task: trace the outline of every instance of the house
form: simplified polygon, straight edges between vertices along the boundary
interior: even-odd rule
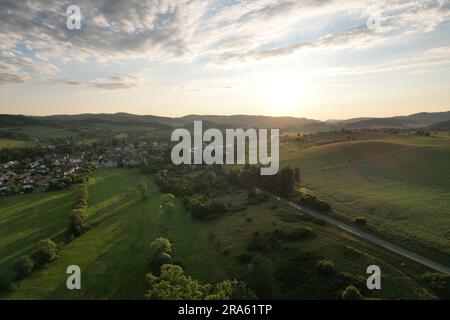
[[[123,161],[124,166],[129,167],[137,167],[139,165],[139,161],[137,159],[131,158],[125,158]]]
[[[77,153],[73,153],[69,158],[69,162],[72,164],[76,164],[77,165],[83,163],[84,155],[84,153],[80,152],[75,152]]]
[[[32,192],[34,188],[33,185],[29,184],[25,184],[27,185],[22,185],[21,187],[21,191],[25,193],[27,193]]]
[[[5,187],[0,187],[0,194],[4,195],[12,193],[11,192],[11,190],[9,186],[3,186]]]
[[[103,168],[115,168],[118,166],[118,162],[116,159],[112,158],[110,158],[106,159],[101,157],[99,160],[98,165],[98,167]]]

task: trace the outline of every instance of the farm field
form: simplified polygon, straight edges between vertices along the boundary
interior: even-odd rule
[[[49,264],[48,268],[36,271],[18,284],[19,289],[1,297],[8,299],[143,299],[147,287],[144,276],[148,272],[149,248],[151,241],[160,236],[168,237],[173,245],[175,257],[182,261],[186,273],[200,280],[211,282],[232,278],[247,279],[248,265],[237,258],[245,253],[255,256],[255,252],[248,252],[246,246],[256,232],[265,234],[277,229],[288,231],[296,227],[311,227],[318,236],[311,239],[284,243],[282,247],[263,254],[273,262],[274,276],[281,298],[329,298],[341,288],[341,284],[318,275],[315,270],[316,260],[323,258],[333,260],[339,272],[345,272],[354,277],[366,278],[365,270],[369,264],[378,264],[383,269],[383,290],[376,293],[365,293],[370,298],[414,298],[431,299],[436,298],[419,279],[421,274],[427,270],[418,265],[358,239],[331,226],[323,226],[305,220],[296,212],[273,200],[260,204],[248,206],[242,212],[230,213],[211,221],[195,221],[179,202],[171,215],[164,214],[160,207],[160,194],[151,180],[152,176],[142,176],[137,170],[115,169],[96,170],[90,180],[89,192],[90,230],[64,247],[60,252],[57,260]],[[0,262],[2,267],[10,266],[14,259],[30,251],[39,239],[50,236],[56,242],[66,228],[67,218],[74,201],[71,190],[44,194],[48,197],[38,200],[40,194],[35,194],[2,198],[0,216]],[[68,291],[65,285],[67,265],[79,265],[82,271],[82,290]],[[219,197],[224,201],[239,205],[245,205],[247,194],[243,191],[237,190],[233,193]],[[141,201],[134,188],[143,178],[149,186],[149,200]],[[12,227],[17,228],[15,232],[6,232]]]
[[[284,144],[280,152],[282,165],[299,166],[302,170],[302,182],[333,206],[336,215],[352,221],[355,217],[366,217],[368,227],[384,237],[449,265],[450,261],[450,174],[448,163],[450,156],[450,138],[441,136],[435,137],[423,137],[387,135],[374,137],[358,138],[354,141],[349,141],[325,144],[304,149],[293,143]]]
[[[23,126],[17,131],[27,135],[31,137],[42,138],[42,139],[51,138],[63,138],[72,136],[76,134],[76,132],[68,128],[61,127],[39,126]],[[1,129],[10,130],[17,130],[17,128],[6,128]]]
[[[30,147],[34,145],[34,143],[29,141],[17,140],[2,138],[0,138],[0,149],[3,148],[13,148]]]

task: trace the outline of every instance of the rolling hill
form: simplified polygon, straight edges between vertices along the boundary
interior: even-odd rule
[[[331,123],[337,124],[350,129],[369,128],[377,129],[380,128],[414,128],[427,127],[436,123],[450,120],[450,111],[445,112],[434,112],[430,113],[426,112],[418,113],[406,116],[400,116],[384,118],[358,118],[341,121],[334,121]]]
[[[428,129],[431,131],[450,131],[450,120],[448,121],[439,122],[429,126]]]

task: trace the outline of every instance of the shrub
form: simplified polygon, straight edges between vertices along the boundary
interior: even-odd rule
[[[270,243],[269,242],[266,238],[258,237],[253,237],[247,245],[247,250],[254,251],[269,251],[271,247]]]
[[[54,242],[49,239],[44,239],[46,240],[41,240],[39,241],[36,249],[33,254],[33,258],[35,262],[35,265],[39,266],[43,266],[48,263],[58,258],[57,250],[57,246]]]
[[[200,195],[196,195],[194,196],[188,197],[183,200],[184,204],[191,213],[194,218],[199,219],[204,219],[217,216],[225,213],[227,210],[226,206],[222,203],[216,200],[214,200],[209,203],[206,200],[204,196]]]
[[[246,264],[250,263],[252,261],[253,257],[252,255],[245,253],[239,255],[235,258],[240,262]]]
[[[446,299],[450,299],[450,276],[438,273],[434,273],[428,272],[421,276],[421,279],[429,284],[433,291],[434,291],[443,298]]]
[[[331,210],[331,206],[325,201],[320,199],[315,195],[305,189],[302,189],[298,191],[298,198],[297,202],[301,204],[304,204],[313,208],[323,211],[327,211]]]
[[[316,235],[312,229],[308,227],[298,227],[292,231],[287,235],[288,239],[293,240],[300,240],[309,239],[315,237]]]
[[[159,237],[152,242],[150,246],[155,256],[158,256],[164,253],[171,255],[172,253],[172,245],[170,241],[166,238],[162,237]]]
[[[248,193],[247,204],[252,205],[254,205],[266,202],[269,198],[268,196],[255,188],[253,188],[248,191]]]
[[[235,281],[231,296],[230,297],[231,300],[256,300],[257,298],[256,294],[250,289],[248,287],[246,283],[242,281],[238,281],[237,284]]]
[[[147,194],[148,188],[147,184],[143,181],[142,181],[138,184],[137,189],[141,195],[141,199],[144,201],[147,200]]]
[[[354,223],[358,225],[362,226],[366,225],[367,222],[365,218],[363,217],[357,217],[354,219]]]
[[[257,255],[253,260],[250,266],[249,284],[256,294],[259,299],[275,299],[279,296],[278,289],[275,284],[273,265],[271,261],[264,257]]]
[[[28,255],[24,255],[17,260],[14,266],[14,270],[16,273],[16,278],[19,280],[24,278],[28,276],[32,271],[34,267],[34,262],[32,258]]]
[[[362,300],[363,298],[363,297],[358,289],[352,285],[350,285],[343,291],[342,295],[342,299],[345,300]]]
[[[167,194],[163,194],[160,198],[162,206],[163,205],[170,202],[172,203],[176,202],[176,198],[173,194],[169,193],[165,193]]]
[[[288,237],[287,236],[286,232],[283,231],[277,228],[278,229],[274,229],[271,234],[270,237],[272,241],[280,240],[284,240]]]
[[[322,259],[323,260],[319,260],[316,265],[316,268],[319,274],[325,276],[330,276],[335,274],[335,267],[334,262],[330,260],[326,260]]]
[[[76,237],[81,235],[82,234],[85,223],[84,223],[87,217],[87,212],[83,209],[73,209],[71,213],[68,220],[68,228],[69,234],[74,236]]]

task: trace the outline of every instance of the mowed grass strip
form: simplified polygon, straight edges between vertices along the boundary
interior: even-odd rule
[[[176,205],[176,210],[170,217],[163,213],[160,207],[160,194],[149,176],[143,176],[136,170],[112,169],[96,171],[91,179],[89,200],[91,215],[88,221],[93,227],[79,238],[64,247],[56,261],[51,263],[47,269],[35,272],[29,277],[19,283],[19,290],[3,297],[7,299],[143,299],[147,288],[145,274],[149,272],[150,244],[157,236],[166,236],[172,241],[174,248],[174,256],[182,260],[188,273],[205,281],[226,279],[226,265],[221,254],[215,251],[213,245],[207,241],[207,232],[201,222],[193,220],[180,204]],[[66,287],[66,268],[70,265],[79,265],[82,273],[82,290],[69,291]],[[149,198],[146,202],[141,200],[135,188],[142,179],[149,185]]]

